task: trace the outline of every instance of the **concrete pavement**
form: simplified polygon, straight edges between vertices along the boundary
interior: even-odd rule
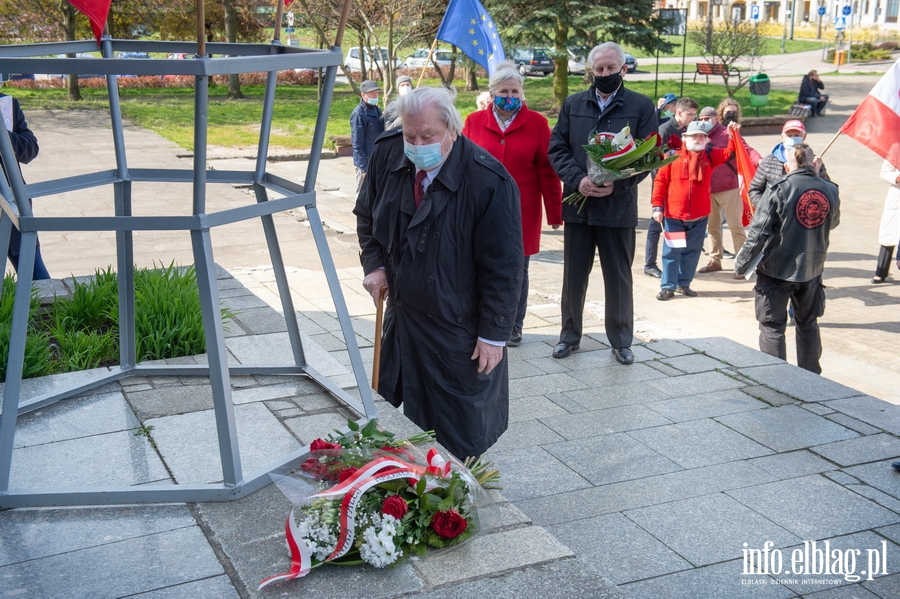
[[[728,271],[696,278],[697,298],[657,303],[658,280],[643,276],[639,250],[635,271],[636,364],[626,368],[614,363],[602,330],[602,283],[596,274],[588,293],[587,332],[581,350],[564,361],[548,357],[558,335],[562,232],[544,231],[541,254],[531,261],[532,284],[524,344],[510,351],[511,427],[489,454],[503,471],[502,527],[473,544],[385,571],[358,568],[314,571],[309,578],[255,593],[259,578],[288,567],[280,530],[289,503],[273,485],[235,503],[0,511],[0,577],[3,594],[27,597],[454,597],[605,597],[719,599],[727,597],[900,597],[900,481],[888,464],[900,455],[900,409],[878,399],[897,400],[897,285],[868,285],[877,251],[875,235],[885,189],[876,177],[881,160],[851,140],[841,137],[824,158],[842,193],[842,224],[834,233],[826,274],[830,300],[823,321],[824,377],[818,377],[757,352],[750,283],[732,280]],[[205,457],[210,449],[208,384],[170,379],[132,380],[59,404],[19,422],[13,488],[45,484],[135,484],[216,480],[216,465]],[[300,381],[274,377],[234,377],[233,383],[242,450],[255,464],[308,442],[339,424],[347,411]],[[239,314],[227,340],[230,355],[242,364],[283,348],[276,291],[258,225],[246,223],[213,234],[224,302]],[[309,232],[300,213],[276,218],[303,333],[317,367],[348,386],[348,360]],[[355,182],[349,159],[322,162],[318,202],[365,362],[370,363],[375,309],[361,288],[352,210]],[[28,119],[42,141],[42,156],[24,171],[31,182],[110,167],[109,131],[94,114],[34,112]],[[826,540],[845,557],[859,552],[857,574],[872,549],[887,552],[886,572],[854,580],[843,575],[748,574],[743,563],[746,549],[761,550],[769,540],[788,565],[795,549]],[[47,265],[56,276],[88,274],[115,261],[111,234],[41,235]],[[853,77],[826,81],[834,103],[827,118],[810,121],[810,143],[821,149],[876,78]],[[149,132],[132,126],[126,132],[132,166],[190,165],[182,151]],[[137,234],[136,263],[191,262],[189,240],[176,235]],[[36,203],[37,214],[110,214],[111,191],[87,190]],[[136,188],[135,213],[186,213],[189,188]],[[223,186],[210,196],[217,207],[253,202],[244,190]],[[380,402],[383,424],[401,434],[413,430],[400,414]],[[298,180],[305,163],[271,163],[270,171]],[[243,159],[210,160],[210,168],[248,167]],[[648,185],[641,185],[642,232],[649,214]],[[749,139],[761,152],[775,144],[774,136]],[[153,445],[132,431],[151,425]]]

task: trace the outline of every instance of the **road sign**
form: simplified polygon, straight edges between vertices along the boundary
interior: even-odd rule
[[[294,23],[294,14],[291,10],[287,14],[288,27],[293,27]]]
[[[291,27],[284,28],[286,33],[293,33],[295,32],[295,28]]]
[[[760,17],[760,6],[756,4],[750,6],[750,16],[751,20],[758,21]]]
[[[834,21],[834,29],[837,31],[842,31],[846,29],[846,17],[842,16],[837,16]]]
[[[842,14],[845,16],[849,16],[851,14],[852,10],[851,6],[847,5],[848,6],[844,6],[842,10]]]
[[[818,8],[818,13],[820,16],[824,16],[826,13],[826,8],[823,6]]]

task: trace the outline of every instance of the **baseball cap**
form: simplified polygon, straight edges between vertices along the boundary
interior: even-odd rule
[[[703,129],[701,121],[693,121],[688,124],[686,131],[681,136],[688,136],[699,135],[708,136],[707,132]]]
[[[396,79],[396,83],[398,87],[402,84],[405,83],[412,85],[412,82],[411,77],[404,75],[402,76],[401,76]]]
[[[361,92],[368,93],[376,90],[380,90],[380,88],[374,81],[370,80],[366,80],[361,83],[360,88]]]
[[[802,121],[798,120],[790,120],[785,123],[782,130],[782,134],[790,130],[797,130],[806,133],[805,125]]]
[[[678,100],[678,96],[676,94],[672,93],[667,93],[663,98],[665,101],[663,105],[665,106],[665,105],[669,104]]]
[[[707,106],[702,109],[698,115],[698,117],[712,117],[717,116],[716,109],[710,106]]]

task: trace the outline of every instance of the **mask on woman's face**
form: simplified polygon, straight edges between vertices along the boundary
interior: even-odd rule
[[[785,148],[790,148],[797,145],[803,143],[803,136],[795,136],[793,137],[786,137],[783,143]]]
[[[494,103],[498,110],[506,112],[513,112],[517,111],[521,108],[522,104],[521,98],[515,97],[510,97],[494,96]]]
[[[737,122],[737,115],[736,113],[728,112],[723,115],[723,125],[727,126],[729,123],[733,122]]]
[[[404,140],[404,152],[408,159],[421,169],[428,170],[435,168],[443,162],[444,158],[441,149],[442,144],[449,133],[449,130],[445,135],[441,142],[419,146],[413,144]]]

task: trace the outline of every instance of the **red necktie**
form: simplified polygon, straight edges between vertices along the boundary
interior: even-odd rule
[[[416,208],[418,208],[421,202],[424,195],[423,183],[425,178],[427,177],[427,173],[423,170],[419,170],[416,175],[415,179],[414,190],[414,197]]]

